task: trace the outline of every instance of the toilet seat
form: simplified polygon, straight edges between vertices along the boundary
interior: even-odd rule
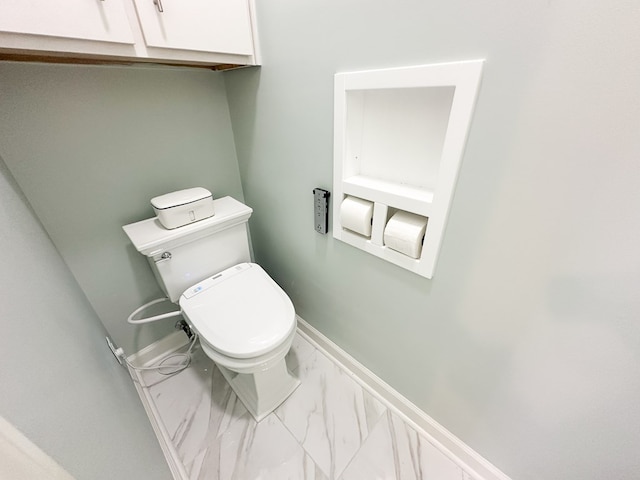
[[[295,329],[295,310],[288,296],[268,275],[259,265],[251,263],[242,263],[227,269],[187,289],[180,298],[179,304],[187,320],[209,347],[225,356],[240,359],[247,359],[263,355],[277,348],[290,338]]]
[[[236,373],[251,374],[268,370],[282,360],[289,351],[296,333],[295,329],[282,343],[272,350],[264,354],[249,358],[236,358],[223,355],[210,345],[202,338],[200,338],[200,345],[205,354],[216,363],[218,367],[222,366]]]

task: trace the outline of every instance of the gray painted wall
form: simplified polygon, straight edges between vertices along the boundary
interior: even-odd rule
[[[104,340],[106,332],[87,300],[0,158],[0,249],[3,253],[0,281],[2,332],[0,336],[0,414],[16,427],[78,479],[168,479],[172,478],[154,434],[133,385],[124,369],[115,362]]]
[[[154,196],[183,188],[202,186],[211,190],[215,197],[229,195],[243,199],[223,79],[219,73],[204,70],[139,67],[14,64],[0,62],[0,152],[92,306],[116,342],[130,354],[172,331],[175,319],[135,327],[126,323],[128,314],[145,302],[162,296],[145,258],[134,250],[120,226],[154,216],[149,200]]]
[[[299,314],[515,480],[633,478],[640,472],[640,248],[640,88],[640,11],[633,1],[453,2],[324,0],[299,1],[257,1],[263,68],[230,72],[225,77],[246,200],[255,210],[251,223],[256,258],[291,295]],[[316,186],[332,189],[333,76],[335,72],[486,58],[483,83],[434,280],[426,280],[313,230],[311,190]]]
[[[404,0],[400,2],[316,1],[297,3],[274,0],[257,3],[264,67],[225,74],[246,201],[256,210],[251,222],[256,257],[290,294],[300,314],[459,437],[516,479],[634,478],[640,466],[638,447],[640,384],[640,250],[639,186],[640,118],[639,10],[631,0],[501,3],[485,4],[457,1],[440,4]],[[150,216],[149,197],[195,184],[211,188],[216,195],[242,195],[221,75],[213,72],[129,67],[54,66],[0,63],[0,151],[93,307],[116,340],[130,353],[170,330],[171,322],[137,329],[123,323],[128,312],[159,293],[143,258],[129,247],[120,225]],[[332,74],[341,71],[481,58],[487,59],[480,95],[435,278],[431,282],[313,231],[310,189],[316,186],[332,189]],[[19,248],[32,234],[8,243],[30,278],[45,278],[45,292],[71,280]],[[62,332],[61,344],[79,336],[75,328],[59,329],[65,318],[35,325],[34,356],[49,352],[46,339]],[[36,437],[47,425],[29,426],[26,411],[5,415],[73,473],[78,472]],[[24,299],[18,283],[2,275],[8,298]],[[15,317],[24,310],[18,301],[4,304]],[[49,302],[40,308],[44,319],[54,311]],[[66,411],[53,418],[72,418],[75,412]],[[51,290],[50,301],[66,297]],[[102,335],[89,340],[102,348]],[[97,328],[88,320],[77,328]],[[62,395],[53,387],[46,396]],[[19,342],[15,332],[6,339]]]

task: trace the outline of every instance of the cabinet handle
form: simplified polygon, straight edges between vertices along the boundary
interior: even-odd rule
[[[153,2],[156,6],[158,10],[158,12],[162,13],[164,10],[163,11],[162,1],[160,0],[153,0]]]

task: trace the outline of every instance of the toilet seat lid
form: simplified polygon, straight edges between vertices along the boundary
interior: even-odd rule
[[[268,275],[258,264],[244,263],[230,268],[187,289],[180,298],[179,303],[184,315],[201,337],[214,349],[227,356],[238,358],[250,358],[270,351],[286,339],[295,327],[295,311],[291,301],[287,295]]]

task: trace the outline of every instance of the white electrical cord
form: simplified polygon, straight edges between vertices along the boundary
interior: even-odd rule
[[[186,369],[191,364],[191,354],[197,339],[197,334],[193,332],[187,351],[184,353],[178,353],[167,356],[155,365],[143,367],[133,365],[127,358],[122,348],[115,348],[107,336],[107,342],[111,350],[121,364],[126,363],[127,368],[139,371],[157,370],[160,375],[171,376],[176,374]],[[182,314],[181,310],[173,311],[145,318],[137,319],[133,319],[137,314],[151,306],[169,300],[166,296],[151,301],[134,310],[127,318],[127,322],[131,324],[143,324],[178,316]],[[165,364],[168,360],[181,357],[183,360],[177,363]],[[142,384],[132,373],[129,369],[129,373],[133,381]],[[147,387],[152,385],[142,385]]]
[[[118,348],[114,353],[116,357],[122,360],[131,369],[141,371],[157,370],[160,375],[172,376],[188,368],[191,362],[191,355],[198,337],[196,333],[193,333],[187,351],[183,353],[176,353],[163,358],[161,361],[154,365],[144,367],[133,365],[127,358],[122,348]],[[175,358],[182,358],[182,361],[176,363],[166,364],[167,361]],[[143,384],[140,382],[129,372],[132,380],[139,383],[144,386],[148,387],[153,385]],[[162,369],[172,369],[168,371],[162,371]]]
[[[163,297],[151,301],[143,305],[130,314],[128,318],[127,317],[127,322],[131,324],[141,324],[148,323],[156,321],[181,315],[181,311],[179,310],[165,313],[150,317],[139,319],[134,319],[133,317],[145,309],[155,304],[170,300],[167,297]]]

